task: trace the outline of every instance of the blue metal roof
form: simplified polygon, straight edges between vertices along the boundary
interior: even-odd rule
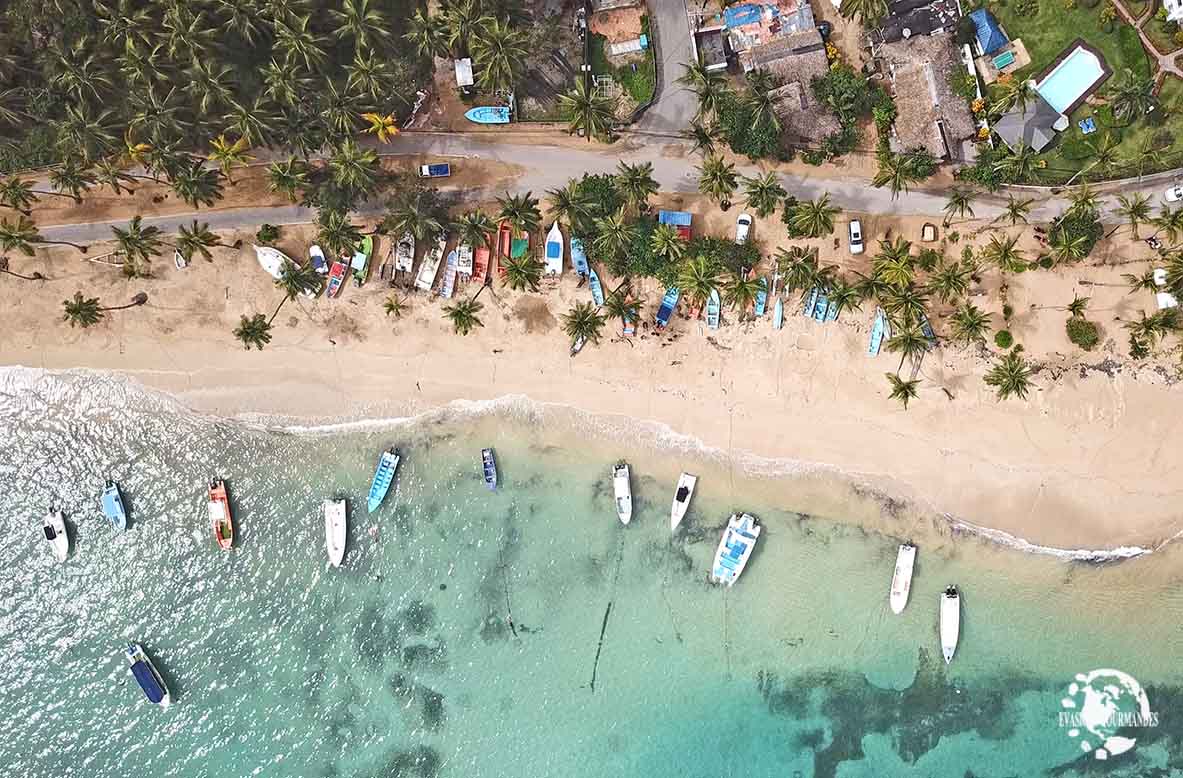
[[[760,20],[763,7],[759,5],[747,4],[743,4],[730,7],[724,10],[724,20],[726,27],[731,28],[756,23]]]
[[[659,223],[677,226],[690,227],[692,220],[692,214],[688,212],[680,211],[659,210],[658,219]]]
[[[987,9],[980,8],[968,14],[975,24],[977,40],[985,55],[993,54],[1008,44],[1009,40],[999,27],[997,22]]]

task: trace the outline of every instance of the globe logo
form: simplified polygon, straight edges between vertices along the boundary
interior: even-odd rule
[[[1068,736],[1075,739],[1083,752],[1093,754],[1096,759],[1101,760],[1128,752],[1136,745],[1136,738],[1131,735],[1131,730],[1140,727],[1153,727],[1158,725],[1157,713],[1152,712],[1146,693],[1137,680],[1123,671],[1112,669],[1097,669],[1086,673],[1077,674],[1061,701],[1060,726],[1067,729]]]

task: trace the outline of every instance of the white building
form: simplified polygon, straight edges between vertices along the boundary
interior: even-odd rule
[[[1163,0],[1163,5],[1167,12],[1167,19],[1178,22],[1183,20],[1183,0]]]

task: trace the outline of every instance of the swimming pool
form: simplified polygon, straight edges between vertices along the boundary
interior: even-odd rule
[[[1036,84],[1036,90],[1054,109],[1063,114],[1070,112],[1074,108],[1107,77],[1109,72],[1097,54],[1079,44],[1054,67],[1051,72]]]

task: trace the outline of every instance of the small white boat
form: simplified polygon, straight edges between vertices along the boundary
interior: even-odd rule
[[[902,613],[908,601],[916,551],[916,547],[909,542],[899,545],[896,564],[892,580],[889,601],[891,609],[896,615]]]
[[[462,243],[457,248],[457,266],[456,271],[459,282],[465,283],[470,279],[474,271],[474,253],[472,245]]]
[[[632,503],[630,473],[628,463],[620,462],[613,467],[613,484],[616,508],[620,521],[625,525],[630,524],[632,513]]]
[[[395,271],[408,273],[412,271],[414,258],[415,246],[415,240],[413,235],[408,231],[398,242],[396,248],[394,267]]]
[[[43,518],[43,532],[45,539],[52,548],[56,559],[61,562],[66,561],[69,553],[69,539],[65,525],[63,513],[59,510],[52,510]]]
[[[440,237],[436,245],[428,250],[421,262],[419,272],[415,284],[416,289],[430,292],[443,259],[446,246],[447,235]]]
[[[291,259],[278,250],[268,246],[263,246],[253,245],[259,263],[264,270],[274,278],[278,280],[281,276],[281,272],[285,263],[292,263]]]
[[[564,254],[564,239],[557,220],[552,225],[545,242],[545,271],[547,275],[557,276],[562,273]]]
[[[335,500],[326,500],[323,505],[327,550],[330,562],[333,567],[339,567],[344,559],[347,533],[347,502],[345,498]]]
[[[671,514],[671,531],[676,530],[683,518],[688,508],[697,480],[696,476],[683,472],[680,476],[672,503]]]
[[[729,587],[733,585],[746,567],[762,529],[755,518],[748,513],[731,515],[716,552],[709,577],[711,583],[722,583]]]
[[[190,262],[188,260],[179,249],[174,249],[174,266],[179,270],[186,268]]]
[[[946,664],[951,662],[957,647],[959,636],[960,608],[960,598],[958,589],[954,586],[949,586],[940,596],[940,634],[942,650]]]

